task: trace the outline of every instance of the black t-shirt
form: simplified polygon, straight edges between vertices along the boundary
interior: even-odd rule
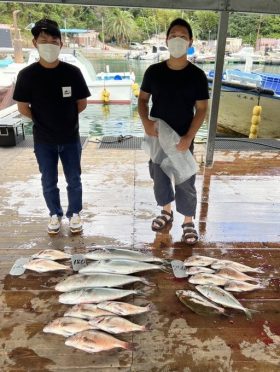
[[[163,120],[177,132],[181,136],[186,134],[192,121],[194,114],[194,106],[196,101],[209,99],[208,84],[205,74],[201,69],[189,62],[187,66],[181,70],[173,70],[168,67],[166,61],[149,66],[144,75],[141,90],[152,95],[152,106],[150,114],[153,117],[158,118]]]
[[[38,143],[61,144],[70,143],[76,141],[79,137],[79,124],[78,117],[77,100],[87,98],[90,93],[80,69],[70,64],[60,61],[57,67],[53,68],[45,68],[39,62],[34,63],[19,72],[13,97],[15,101],[30,103],[32,118],[34,124],[33,128],[34,142]]]

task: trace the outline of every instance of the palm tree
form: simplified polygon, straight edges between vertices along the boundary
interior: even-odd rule
[[[136,26],[132,14],[127,11],[124,11],[120,9],[114,9],[114,11],[105,21],[105,30],[106,36],[114,37],[119,45],[127,44],[131,37],[135,32],[135,28]]]

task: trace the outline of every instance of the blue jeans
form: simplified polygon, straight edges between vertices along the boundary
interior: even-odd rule
[[[63,212],[60,201],[60,191],[57,186],[58,180],[58,162],[60,157],[65,177],[67,183],[68,205],[66,216],[69,218],[75,213],[79,213],[82,209],[82,195],[81,172],[81,154],[82,150],[80,141],[73,143],[60,145],[46,144],[34,144],[34,150],[41,174],[41,178],[43,193],[50,215],[54,215],[63,216]]]

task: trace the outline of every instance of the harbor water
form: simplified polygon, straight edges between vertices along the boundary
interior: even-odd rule
[[[142,137],[144,134],[142,124],[138,114],[137,105],[115,105],[89,104],[84,112],[80,113],[80,134],[83,136],[97,137],[102,136],[129,136]],[[151,61],[133,60],[121,59],[103,58],[99,56],[98,58],[89,59],[97,73],[104,71],[116,72],[133,71],[135,75],[136,81],[140,86],[144,73],[150,64],[155,63]],[[264,72],[279,73],[280,66],[258,65],[253,65],[253,71],[260,72]],[[207,124],[204,122],[197,135],[198,140],[205,140],[207,136]],[[201,68],[206,72],[215,68],[213,63],[200,64],[197,66]],[[244,64],[227,64],[224,68],[244,70]],[[27,134],[31,134],[31,126],[27,125],[25,129]]]

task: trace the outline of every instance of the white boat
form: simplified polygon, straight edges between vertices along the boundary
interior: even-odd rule
[[[258,138],[280,138],[280,124],[279,120],[280,104],[280,95],[277,94],[280,87],[280,75],[278,75],[278,85],[274,84],[276,89],[272,90],[273,84],[270,84],[269,77],[275,82],[277,77],[273,75],[263,74],[247,73],[236,70],[226,70],[223,75],[221,94],[217,125],[220,132],[229,133],[249,137],[253,108],[257,105],[262,107],[261,118],[259,126]],[[209,72],[208,76],[209,86],[211,89],[213,77],[213,73]]]
[[[89,88],[91,95],[88,99],[88,103],[124,104],[136,103],[139,92],[139,88],[135,81],[135,76],[133,72],[117,72],[113,73],[107,72],[103,72],[97,75],[91,63],[84,57],[78,53],[73,54],[69,53],[61,53],[59,59],[63,61],[79,67]],[[37,61],[39,57],[37,50],[32,50],[29,55],[28,62],[19,64],[13,63],[6,67],[0,69],[0,88],[6,88],[15,83],[19,71],[28,65]]]
[[[225,57],[226,62],[243,63],[247,61],[245,60],[249,57],[251,58],[254,63],[265,63],[265,58],[262,54],[258,53],[255,52],[253,47],[248,47],[243,47],[240,51],[233,53],[232,53],[228,56]]]
[[[171,56],[167,47],[163,45],[153,45],[151,51],[147,51],[140,54],[139,57],[140,60],[148,60],[161,62],[160,61],[166,60]]]

